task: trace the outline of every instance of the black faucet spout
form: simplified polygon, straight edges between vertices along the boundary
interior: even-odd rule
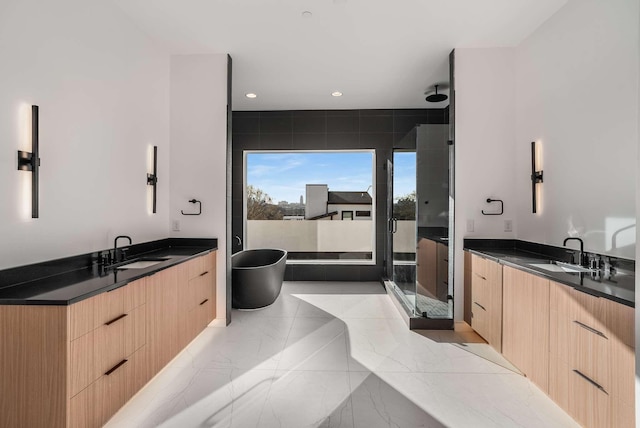
[[[582,239],[577,237],[566,237],[563,242],[563,246],[567,246],[566,245],[569,240],[575,240],[579,241],[580,245],[580,252],[578,262],[582,267],[584,264],[584,243]]]
[[[118,257],[118,249],[117,244],[119,239],[126,239],[129,241],[129,245],[131,245],[132,241],[131,237],[124,235],[119,235],[121,236],[117,236],[114,240],[114,250],[113,261],[114,263],[118,263],[120,261]]]

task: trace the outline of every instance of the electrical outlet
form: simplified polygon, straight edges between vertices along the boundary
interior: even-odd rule
[[[504,231],[507,232],[512,232],[513,228],[512,227],[512,220],[504,220]]]
[[[466,227],[466,231],[469,232],[474,232],[474,220],[472,219],[468,220],[467,219]]]
[[[177,220],[173,220],[172,223],[172,230],[175,231],[180,231],[180,222]]]

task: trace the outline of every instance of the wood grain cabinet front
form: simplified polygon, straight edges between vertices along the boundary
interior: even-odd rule
[[[0,397],[0,427],[25,428],[39,427],[56,428],[80,427],[84,428],[101,427],[132,396],[209,323],[215,315],[215,252],[129,283],[122,287],[67,306],[0,306]],[[182,343],[178,342],[179,320],[191,331],[185,333]]]
[[[189,281],[189,292],[190,302],[188,312],[188,317],[189,329],[193,338],[215,318],[215,280],[216,272],[214,254],[202,257],[202,261],[199,273]]]
[[[502,352],[504,356],[544,391],[548,393],[549,361],[549,280],[506,266],[503,269],[503,333]]]
[[[633,308],[602,298],[590,295],[561,284],[552,283],[550,294],[550,360],[549,395],[584,427],[634,427],[634,376],[635,370],[633,314]]]
[[[417,251],[417,282],[418,292],[423,295],[445,302],[447,301],[448,291],[448,247],[443,244],[427,238],[420,238],[418,242]]]
[[[502,348],[502,289],[503,285],[502,272],[502,265],[474,254],[471,257],[471,316],[472,328],[490,344],[494,348],[500,352]]]

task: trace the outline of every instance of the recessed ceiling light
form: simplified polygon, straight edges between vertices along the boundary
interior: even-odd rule
[[[312,17],[312,12],[308,11],[304,11],[303,13],[302,11],[302,17],[307,19]]]
[[[339,91],[335,91],[330,94],[334,97],[340,97],[344,94],[343,93]]]
[[[244,95],[248,98],[254,99],[252,98],[257,98],[257,95],[254,93],[247,93]]]

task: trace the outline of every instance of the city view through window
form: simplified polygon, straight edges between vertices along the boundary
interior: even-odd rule
[[[246,152],[245,222],[245,241],[248,248],[282,248],[289,252],[289,260],[331,260],[337,262],[373,261],[375,248],[374,152],[370,150],[358,151],[294,152]]]

